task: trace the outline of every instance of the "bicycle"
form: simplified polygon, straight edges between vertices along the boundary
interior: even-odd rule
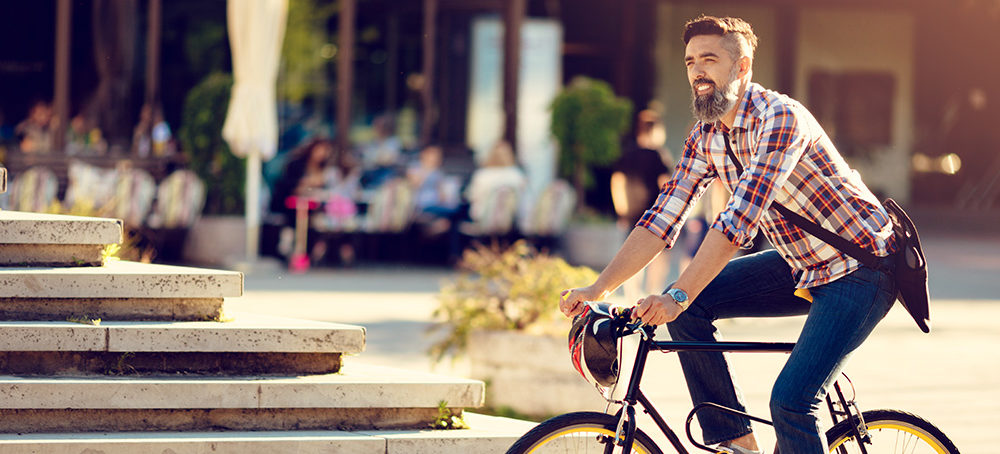
[[[615,340],[637,333],[641,335],[628,386],[622,400],[613,400],[611,389],[595,385],[609,403],[620,407],[615,414],[592,412],[574,412],[553,417],[539,424],[516,441],[506,454],[578,453],[597,452],[610,454],[620,447],[622,453],[659,454],[663,452],[650,436],[636,426],[635,411],[638,404],[648,414],[678,453],[685,454],[689,452],[639,387],[648,355],[652,351],[670,352],[693,351],[734,352],[767,352],[790,353],[795,343],[773,342],[709,342],[659,341],[654,339],[655,327],[644,325],[639,321],[630,321],[631,309],[610,310],[606,304],[587,303],[591,310],[610,318]],[[825,400],[834,424],[826,433],[831,453],[847,454],[852,453],[872,454],[891,453],[919,454],[923,453],[958,454],[958,450],[942,431],[921,417],[904,411],[888,409],[860,411],[853,395],[847,399],[838,379]],[[685,432],[690,443],[700,449],[715,453],[722,452],[697,442],[691,434],[691,423],[698,412],[709,408],[746,417],[755,422],[772,425],[768,420],[713,403],[702,403],[692,409],[685,422]]]

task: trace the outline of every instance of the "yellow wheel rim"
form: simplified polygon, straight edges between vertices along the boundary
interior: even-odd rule
[[[614,438],[615,434],[613,431],[599,427],[576,427],[562,430],[543,439],[532,448],[528,453],[537,453],[552,441],[559,438],[574,434],[587,435],[603,435]],[[634,443],[632,448],[633,452],[641,454],[650,454],[643,447]]]
[[[931,437],[919,428],[914,426],[895,422],[877,422],[872,424],[868,424],[868,431],[872,432],[885,429],[890,430],[896,430],[900,432],[915,436],[924,442],[928,446],[934,449],[937,454],[948,454],[944,447],[936,439]],[[851,437],[846,437],[837,441],[839,442],[830,446],[830,452],[834,452],[839,447],[848,441],[854,439]]]

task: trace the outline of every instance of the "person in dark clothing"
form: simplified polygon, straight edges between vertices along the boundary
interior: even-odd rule
[[[637,115],[636,135],[635,140],[627,145],[612,175],[611,186],[614,207],[619,218],[618,222],[623,231],[630,231],[649,206],[655,201],[661,186],[670,176],[672,164],[669,153],[663,146],[665,131],[657,113],[651,110],[643,110]],[[669,254],[665,249],[646,269],[646,273],[639,273],[624,284],[625,297],[629,299],[650,293],[663,286],[669,271]]]
[[[285,214],[287,223],[293,221],[295,214],[294,206],[290,207],[287,204],[289,196],[305,196],[312,192],[323,189],[325,184],[325,172],[334,150],[334,144],[327,139],[314,138],[294,151],[285,165],[285,169],[280,179],[276,182],[271,203],[271,211]]]

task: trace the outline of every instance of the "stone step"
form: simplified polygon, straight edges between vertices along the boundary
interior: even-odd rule
[[[104,249],[108,245],[121,243],[123,232],[122,221],[114,219],[10,211],[0,211],[0,265],[17,266],[96,266],[101,264]]]
[[[240,313],[227,322],[101,322],[96,325],[68,322],[0,322],[0,374],[20,375],[35,374],[123,374],[174,373],[224,374],[238,375],[313,374],[338,372],[343,354],[358,354],[365,349],[365,328],[358,326]]]
[[[238,272],[124,261],[110,261],[103,267],[53,268],[36,267],[26,268],[0,267],[0,298],[216,298],[235,297],[243,295],[243,274]]]
[[[54,297],[20,297],[8,298],[0,297],[0,320],[17,321],[58,321],[99,319],[103,320],[138,321],[199,321],[224,319],[224,298],[199,298],[195,297],[177,298],[129,298],[75,297],[66,298]]]
[[[437,417],[441,402],[456,414],[466,407],[479,407],[483,404],[484,384],[478,381],[360,364],[346,364],[339,373],[307,376],[227,378],[178,376],[124,377],[44,377],[0,376],[0,432],[46,432],[192,430],[226,430],[407,429],[424,427]]]
[[[185,432],[63,433],[0,434],[0,450],[6,454],[31,454],[43,452],[49,454],[77,454],[81,452],[112,454],[157,453],[198,454],[209,452],[220,454],[270,453],[275,454],[322,454],[334,452],[344,454],[443,454],[502,453],[518,438],[533,427],[534,423],[504,418],[465,413],[465,420],[470,429],[441,431],[427,430],[343,432],[339,431]]]

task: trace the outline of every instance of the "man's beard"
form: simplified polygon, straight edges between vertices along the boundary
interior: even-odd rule
[[[715,84],[715,81],[708,79],[700,79],[695,82],[706,82],[712,84],[713,89],[711,94],[697,96],[692,86],[692,111],[696,119],[706,123],[713,123],[717,121],[735,106],[739,99],[739,84],[737,80],[739,68],[738,64],[734,63],[730,72],[728,81],[720,87]]]

